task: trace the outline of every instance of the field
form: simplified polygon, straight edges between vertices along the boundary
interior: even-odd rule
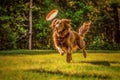
[[[35,51],[28,51],[19,50],[15,51],[0,51],[0,80],[120,80],[120,52],[108,51],[96,51],[98,52],[91,51],[93,52],[88,51],[88,56],[87,58],[83,58],[83,56],[81,52],[74,52],[72,56],[73,56],[73,59],[71,63],[66,63],[65,59],[66,57],[66,55],[60,56],[57,52],[53,51],[39,51],[33,50]]]

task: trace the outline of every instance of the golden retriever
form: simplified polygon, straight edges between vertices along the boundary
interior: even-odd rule
[[[64,53],[64,52],[67,53],[66,60],[68,63],[72,60],[72,51],[77,49],[78,48],[83,50],[83,55],[86,59],[87,54],[86,56],[85,43],[83,39],[88,30],[89,30],[91,22],[87,22],[83,23],[83,24],[79,29],[79,33],[76,32],[71,30],[71,20],[67,19],[60,19],[62,20],[58,19],[54,19],[52,22],[50,27],[52,28],[53,33],[52,37],[53,35],[53,40],[55,47],[59,52],[62,56]]]

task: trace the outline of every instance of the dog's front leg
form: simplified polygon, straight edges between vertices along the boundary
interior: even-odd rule
[[[61,55],[65,54],[64,53],[64,52],[60,47],[56,45],[56,49],[58,50]]]
[[[59,52],[62,56],[64,53],[64,52],[61,47],[60,45],[60,41],[59,43],[58,38],[56,34],[54,33],[53,35],[53,39],[55,47]]]
[[[66,57],[66,61],[69,63],[72,59],[72,51],[70,47],[69,46]]]

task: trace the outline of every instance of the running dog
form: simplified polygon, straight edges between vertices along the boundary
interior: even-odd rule
[[[66,56],[66,61],[69,63],[72,59],[72,51],[76,50],[77,48],[82,49],[83,53],[83,55],[86,59],[87,56],[85,48],[85,41],[83,40],[85,36],[85,35],[88,31],[90,27],[91,23],[90,21],[86,22],[84,22],[82,26],[79,28],[79,32],[78,33],[74,31],[71,30],[71,20],[67,19],[60,19],[62,20],[58,19],[54,19],[51,24],[50,27],[52,28],[53,34],[52,33],[53,40],[55,47],[62,56],[64,53],[64,52],[67,53]]]

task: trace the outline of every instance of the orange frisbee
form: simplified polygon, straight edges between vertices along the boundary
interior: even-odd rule
[[[46,19],[47,21],[51,21],[52,20],[57,16],[58,12],[58,11],[59,10],[55,9],[51,11],[47,14]]]

